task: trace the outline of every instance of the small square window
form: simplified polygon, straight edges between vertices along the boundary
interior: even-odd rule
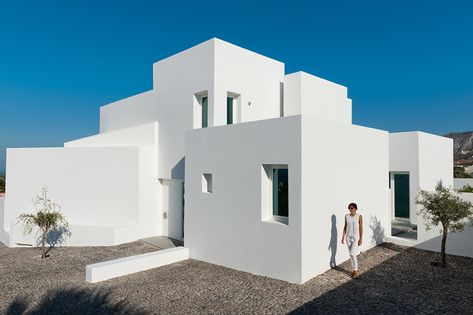
[[[202,176],[202,192],[205,193],[212,193],[212,174],[208,173],[204,173]]]

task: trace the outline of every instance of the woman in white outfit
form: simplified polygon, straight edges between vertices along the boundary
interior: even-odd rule
[[[363,223],[361,214],[356,213],[357,209],[357,205],[354,203],[350,203],[348,207],[350,214],[345,215],[345,222],[343,230],[342,240],[342,244],[344,244],[346,239],[347,244],[350,256],[352,268],[352,272],[351,274],[352,278],[356,278],[359,276],[358,271],[358,266],[357,257],[356,257],[359,253],[359,248],[362,244],[363,228]]]

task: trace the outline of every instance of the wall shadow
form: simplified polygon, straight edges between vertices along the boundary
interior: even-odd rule
[[[123,300],[118,302],[110,300],[111,290],[96,291],[85,289],[75,289],[63,288],[65,289],[52,290],[45,294],[39,303],[28,310],[28,301],[23,297],[16,297],[7,310],[6,314],[12,315],[15,314],[103,314],[144,314],[146,313],[142,310]]]
[[[385,238],[385,230],[381,223],[381,221],[375,216],[371,215],[370,218],[370,225],[369,225],[372,232],[372,245],[378,245],[384,242]]]
[[[331,252],[331,256],[330,261],[329,263],[331,268],[335,268],[337,266],[336,261],[336,257],[338,246],[338,235],[337,224],[336,226],[337,220],[335,214],[332,214],[331,219],[331,235],[329,244],[328,248]]]
[[[337,314],[341,313],[368,314],[444,313],[459,314],[470,313],[473,308],[472,290],[473,276],[473,259],[459,256],[450,257],[456,267],[448,269],[433,267],[430,263],[438,254],[411,248],[403,250],[397,255],[362,273],[359,279],[351,280],[293,310],[290,314]]]
[[[185,176],[185,157],[183,157],[171,170],[171,178],[174,179],[179,179],[184,180]]]

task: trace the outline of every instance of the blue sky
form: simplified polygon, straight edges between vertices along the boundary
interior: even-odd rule
[[[302,70],[346,86],[353,101],[353,121],[357,124],[393,131],[419,130],[439,134],[473,129],[473,1],[351,1],[135,1],[4,1],[0,2],[0,173],[5,169],[5,147],[62,146],[62,142],[98,133],[99,106],[150,89],[152,85],[152,63],[210,38],[217,37],[286,63],[286,73]]]

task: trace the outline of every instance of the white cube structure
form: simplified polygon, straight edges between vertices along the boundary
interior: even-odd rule
[[[424,233],[414,200],[417,189],[433,189],[439,179],[452,186],[452,140],[419,132],[394,134],[352,124],[352,104],[347,88],[304,72],[286,74],[282,63],[215,38],[153,64],[153,90],[100,107],[100,134],[65,143],[63,148],[7,149],[6,197],[1,209],[0,239],[11,246],[34,242],[22,236],[22,226],[16,223],[18,215],[31,209],[30,199],[44,187],[48,187],[51,199],[60,204],[70,224],[72,234],[66,245],[114,245],[152,236],[163,235],[183,240],[190,257],[250,272],[296,283],[302,283],[349,257],[346,248],[339,244],[348,203],[357,202],[364,219],[364,250],[391,236],[391,223],[395,218],[419,227],[415,246],[423,246],[437,234]]]

